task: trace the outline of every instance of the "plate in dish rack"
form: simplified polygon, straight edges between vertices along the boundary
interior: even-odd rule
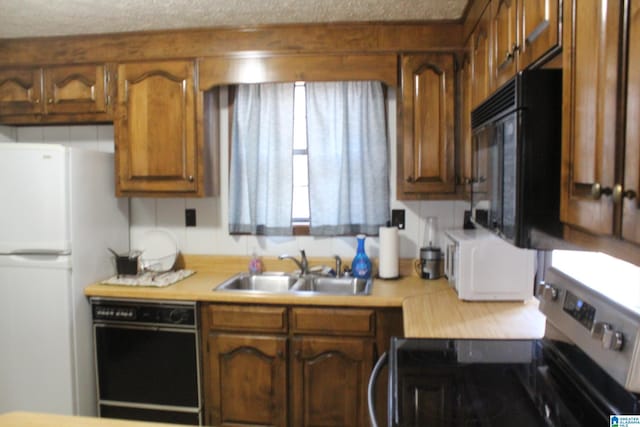
[[[140,263],[142,271],[163,272],[170,271],[174,266],[178,252],[176,240],[166,231],[157,229],[147,232],[142,238],[140,248],[142,252],[140,256]]]

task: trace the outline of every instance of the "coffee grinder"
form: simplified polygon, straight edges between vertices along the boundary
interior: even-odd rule
[[[439,246],[437,246],[438,232],[438,224],[437,217],[430,216],[425,219],[425,224],[424,239],[422,247],[420,249],[420,258],[416,265],[418,274],[421,278],[431,280],[440,278],[442,275],[442,266],[443,254]]]

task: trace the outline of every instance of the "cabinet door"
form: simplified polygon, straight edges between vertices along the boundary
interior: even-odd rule
[[[560,4],[559,0],[520,0],[520,38],[518,63],[519,69],[523,69],[546,54],[546,53],[560,45],[559,16],[559,10]]]
[[[74,66],[47,67],[44,71],[44,82],[46,102],[46,109],[48,114],[81,113],[103,113],[107,111],[108,77],[104,65],[80,65]]]
[[[626,148],[623,193],[623,201],[622,236],[625,240],[640,244],[640,2],[634,1],[630,3],[629,25],[628,67],[626,133],[625,150]]]
[[[41,98],[42,88],[42,69],[38,68],[27,68],[23,69],[0,69],[0,116],[16,115],[23,114],[37,114],[42,112],[42,102]]]
[[[210,423],[217,426],[235,426],[244,424],[258,426],[287,426],[287,385],[286,362],[286,337],[262,335],[243,335],[210,333],[208,337],[207,347],[208,351],[207,358],[209,373],[205,390]]]
[[[401,97],[399,110],[398,169],[397,186],[399,199],[416,198],[422,195],[455,193],[454,117],[454,57],[448,54],[423,54],[402,56],[402,68]]]
[[[565,18],[563,60],[563,145],[561,207],[561,221],[576,226],[596,234],[609,235],[613,234],[613,217],[614,205],[611,195],[615,182],[615,172],[617,112],[617,91],[619,71],[618,51],[620,12],[620,1],[595,2],[589,7],[577,7],[577,2],[565,1]]]
[[[338,427],[349,426],[356,427],[369,425],[367,413],[367,383],[373,364],[373,341],[369,339],[314,337],[295,337],[292,342],[291,372],[292,386],[291,390],[292,408],[292,425],[297,427],[312,426]]]
[[[472,97],[471,102],[472,108],[477,106],[487,98],[491,92],[492,88],[491,49],[491,31],[490,6],[485,11],[478,22],[478,24],[471,37],[471,50],[472,84]]]
[[[462,66],[460,70],[461,92],[461,106],[460,113],[461,117],[460,124],[461,129],[459,142],[460,182],[463,186],[463,193],[468,194],[471,189],[469,185],[472,181],[472,144],[471,121],[471,109],[473,85],[472,64],[470,59],[470,55],[465,55],[462,62]],[[470,40],[471,44],[474,40]]]
[[[493,14],[492,22],[493,32],[493,71],[494,87],[497,88],[516,74],[517,68],[517,52],[518,48],[517,31],[517,15],[516,0],[498,0],[491,3]]]
[[[122,64],[118,66],[118,101],[115,128],[117,183],[117,195],[136,193],[163,193],[176,196],[198,191],[197,161],[199,152],[196,131],[196,112],[194,86],[194,65],[192,61],[169,61],[161,62]]]

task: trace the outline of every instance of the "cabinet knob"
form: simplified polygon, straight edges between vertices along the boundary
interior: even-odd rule
[[[507,51],[505,55],[504,63],[510,61],[513,57],[513,52],[511,51]]]
[[[49,98],[48,101],[49,104],[53,104],[53,99],[51,98]]]
[[[35,104],[39,104],[40,103],[40,99],[35,99],[34,102]]]
[[[596,182],[592,184],[591,189],[591,196],[596,200],[600,199],[602,195],[610,195],[614,192],[613,191],[610,187],[602,187],[600,183]]]
[[[621,184],[617,184],[614,186],[613,193],[613,199],[615,203],[621,203],[624,198],[627,198],[631,200],[635,198],[637,195],[635,191],[631,190],[624,190]]]
[[[193,182],[194,181],[194,177],[191,175],[189,175],[187,179],[188,179],[189,182]]]

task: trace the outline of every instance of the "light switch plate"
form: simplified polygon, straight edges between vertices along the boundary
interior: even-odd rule
[[[188,227],[195,227],[196,225],[196,210],[194,209],[186,209],[185,212],[185,226]]]

